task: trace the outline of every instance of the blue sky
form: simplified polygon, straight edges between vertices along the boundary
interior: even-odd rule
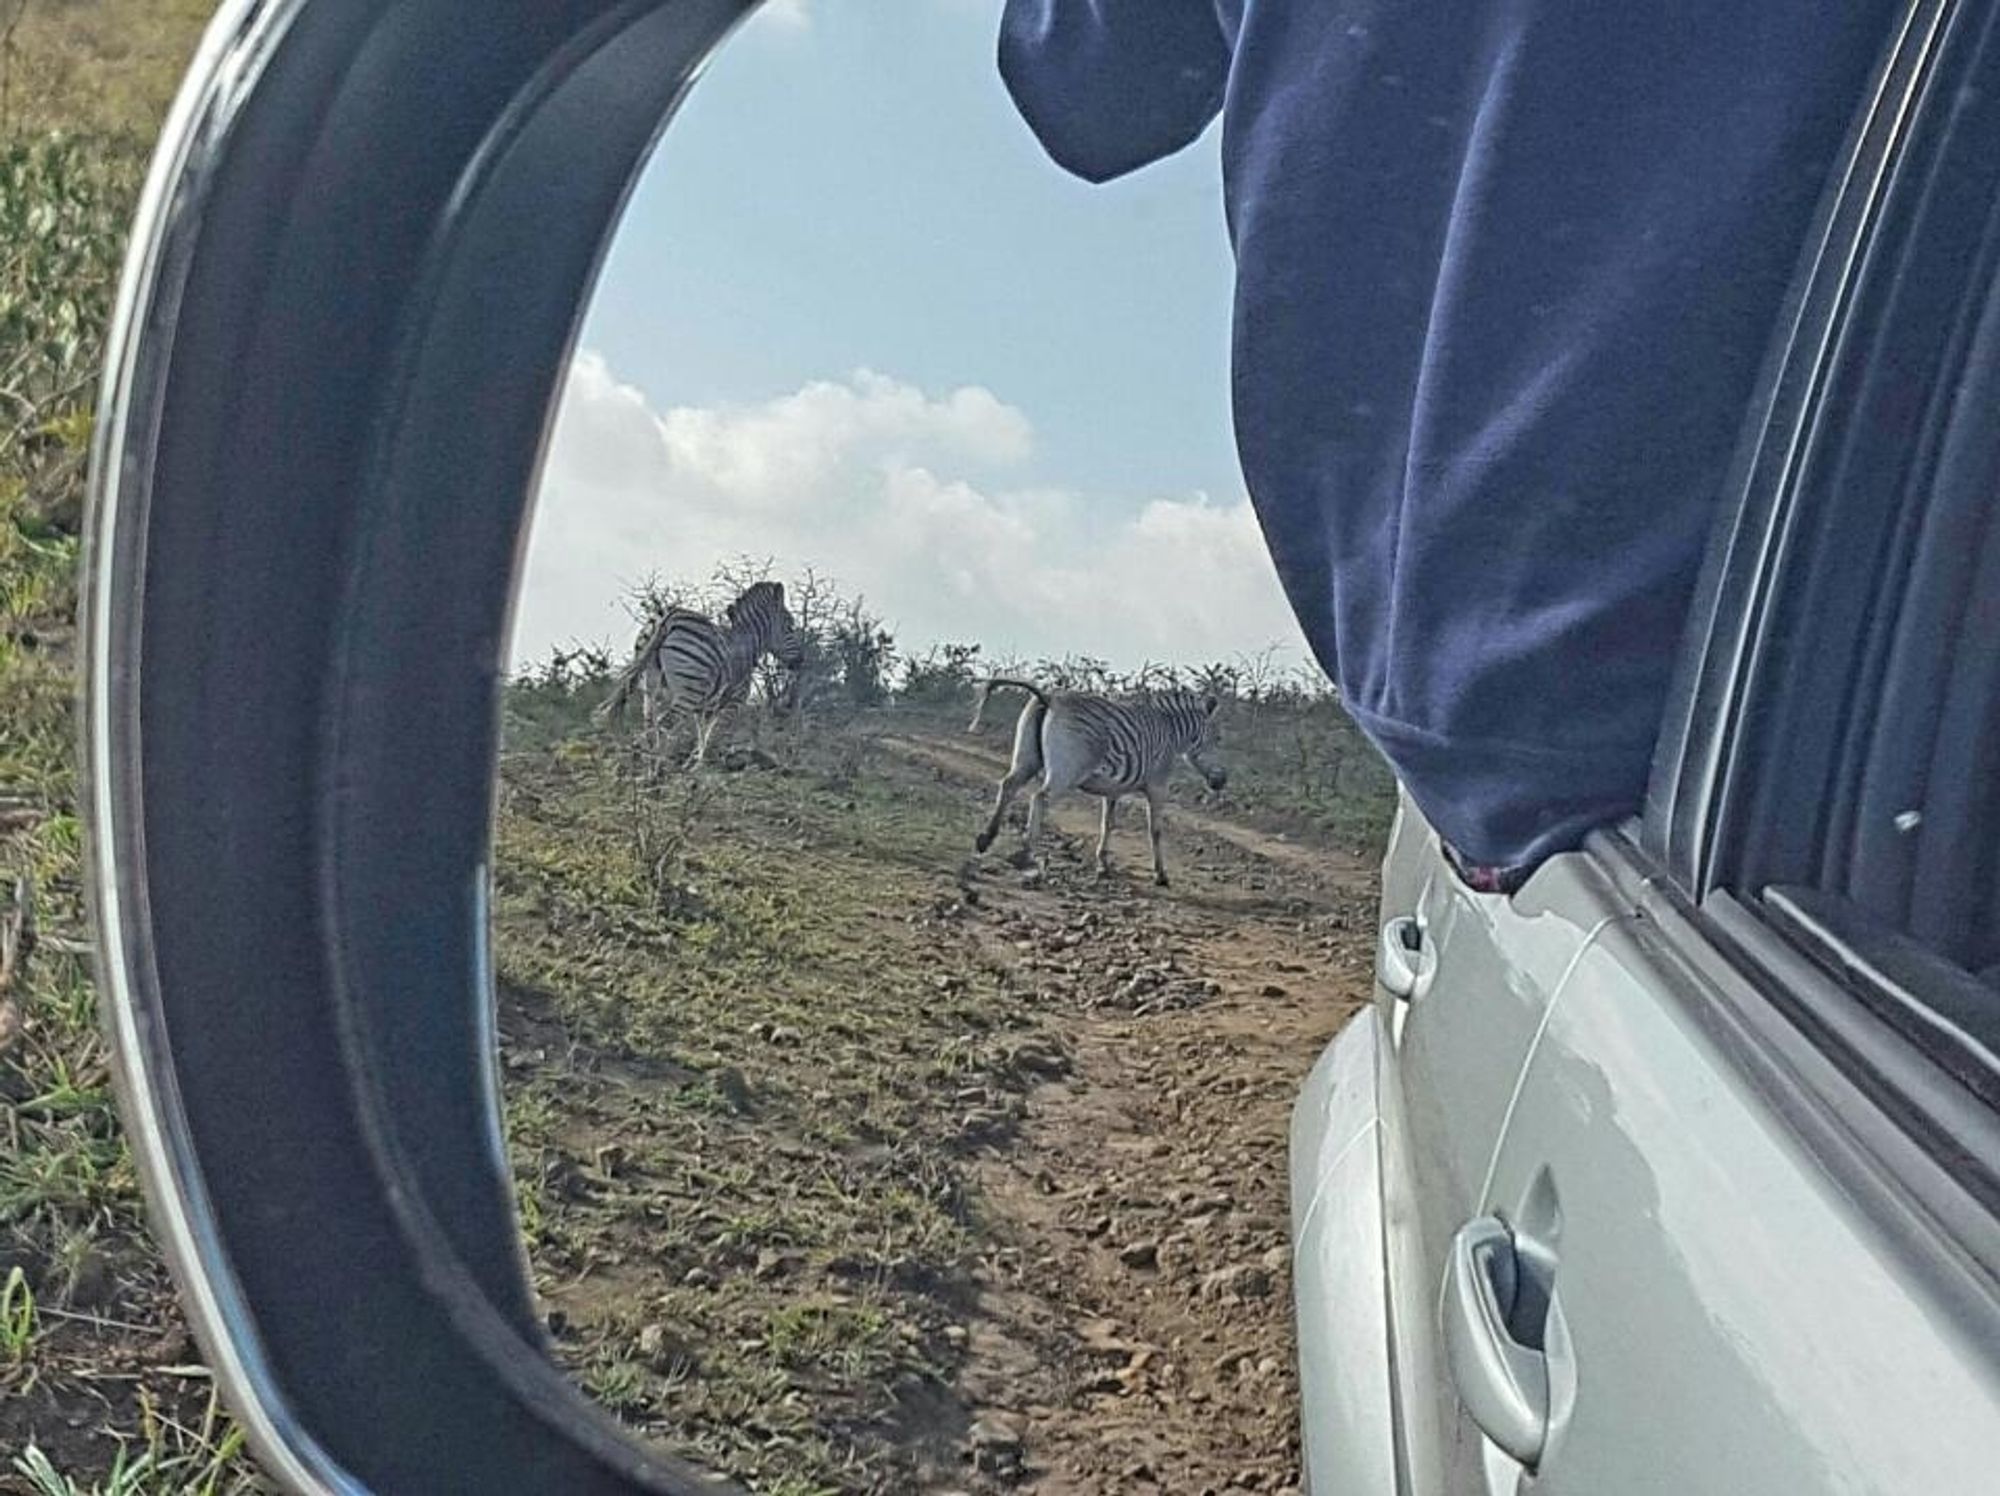
[[[810,562],[866,595],[913,646],[944,637],[982,639],[992,651],[1140,657],[1222,657],[1295,639],[1244,503],[1228,422],[1229,253],[1222,221],[1214,131],[1181,155],[1106,187],[1077,182],[1050,164],[1014,111],[994,69],[995,0],[780,0],[724,47],[668,132],[620,227],[591,307],[551,453],[520,614],[517,658],[571,638],[626,638],[619,588],[647,570],[694,577],[738,550],[775,556],[782,571]]]

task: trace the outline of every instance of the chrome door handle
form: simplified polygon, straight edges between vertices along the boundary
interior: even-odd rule
[[[1377,983],[1394,996],[1410,1000],[1420,998],[1430,985],[1435,963],[1423,930],[1415,917],[1403,916],[1388,920],[1381,929],[1376,972]]]
[[[1549,1427],[1550,1383],[1547,1358],[1540,1344],[1550,1284],[1529,1280],[1547,1271],[1540,1254],[1518,1252],[1512,1231],[1497,1217],[1485,1216],[1465,1224],[1452,1241],[1442,1304],[1443,1332],[1451,1377],[1462,1406],[1485,1435],[1515,1460],[1532,1467],[1543,1451]]]

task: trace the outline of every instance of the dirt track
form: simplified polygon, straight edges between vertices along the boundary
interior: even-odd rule
[[[1282,1493],[1298,1484],[1285,1140],[1299,1080],[1367,990],[1375,880],[1366,865],[1234,823],[1227,801],[1168,810],[1165,849],[1172,888],[1153,887],[1142,815],[1115,831],[1109,878],[1090,868],[1098,812],[1084,796],[1053,806],[1043,868],[1028,875],[1009,864],[1016,831],[983,858],[971,850],[1003,763],[993,745],[901,722],[826,734],[788,765],[745,751],[732,768],[638,783],[593,747],[518,758],[503,777],[498,920],[510,1121],[532,1263],[559,1354],[590,1391],[634,1426],[773,1496],[813,1493]]]
[[[976,1173],[997,1248],[982,1266],[980,1309],[960,1386],[981,1415],[972,1437],[975,1464],[1041,1493],[1287,1491],[1298,1483],[1293,1339],[1290,1333],[1285,1141],[1292,1099],[1305,1069],[1365,994],[1374,887],[1367,868],[1235,825],[1214,813],[1175,808],[1167,825],[1168,891],[1144,883],[1145,842],[1134,826],[1113,841],[1118,876],[1100,883],[1074,864],[1039,884],[1008,872],[996,854],[967,880],[980,896],[980,935],[1030,983],[1074,1062],[1067,1075],[1036,1088],[1010,1146],[988,1150]],[[1005,766],[992,754],[932,739],[883,739],[884,747],[987,790]],[[1086,850],[1095,833],[1094,801],[1058,806],[1053,820]]]

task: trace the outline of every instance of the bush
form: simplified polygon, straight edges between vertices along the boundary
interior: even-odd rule
[[[943,706],[960,704],[975,681],[981,677],[981,645],[974,643],[940,643],[932,646],[921,655],[905,657],[897,692],[901,700],[912,705]]]
[[[15,523],[72,536],[79,528],[94,395],[121,262],[124,223],[136,190],[140,167],[136,154],[58,133],[0,141],[0,242],[8,250],[0,277],[0,444],[0,478],[22,500]]]

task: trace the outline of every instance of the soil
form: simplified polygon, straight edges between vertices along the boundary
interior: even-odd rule
[[[1023,1488],[1043,1493],[1290,1491],[1298,1486],[1295,1355],[1290,1308],[1286,1139],[1291,1105],[1306,1070],[1367,993],[1375,875],[1364,864],[1231,823],[1219,814],[1175,808],[1167,824],[1168,890],[1143,884],[1143,840],[1124,877],[1054,886],[1031,876],[987,879],[985,935],[1029,973],[1074,1066],[1029,1094],[1027,1115],[1008,1147],[991,1149],[977,1166],[978,1191],[996,1249],[981,1270],[979,1311],[960,1388],[1003,1441]],[[934,740],[891,740],[887,746],[987,785],[1006,768],[1000,759]],[[1094,802],[1080,799],[1054,816],[1086,849],[1095,836]],[[986,1460],[1006,1477],[1007,1459]]]
[[[1097,802],[1080,797],[1055,805],[1042,869],[1010,866],[1016,832],[982,859],[968,845],[1005,761],[988,744],[902,731],[874,739],[866,774],[907,805],[943,802],[963,828],[963,862],[932,863],[930,907],[900,920],[881,910],[874,957],[889,969],[913,939],[939,994],[970,1002],[989,978],[1000,1062],[955,1093],[963,1114],[948,1144],[970,1250],[952,1266],[906,1270],[891,1296],[929,1372],[896,1371],[888,1412],[797,1376],[791,1386],[819,1403],[817,1434],[836,1428],[859,1452],[839,1489],[927,1493],[1296,1492],[1300,1480],[1288,1238],[1287,1137],[1291,1106],[1306,1071],[1368,992],[1376,875],[1356,857],[1235,824],[1223,804],[1169,809],[1165,837],[1171,888],[1152,886],[1141,814],[1131,814],[1114,835],[1111,875],[1090,869]],[[686,1319],[685,1283],[707,1288],[710,1274],[675,1257],[663,1271],[650,1209],[596,1226],[582,1268],[544,1285],[562,1349],[576,1365],[635,1352],[605,1347],[631,1329],[630,1305],[650,1302]],[[569,1050],[562,1146],[599,1188],[616,1189],[587,1163],[610,1152],[634,1173],[643,1130],[632,1099],[678,1079],[660,1059],[584,1054],[528,991],[513,990],[502,1013],[510,1052]],[[777,1231],[742,1248],[730,1290],[813,1275]],[[658,1404],[634,1426],[687,1447],[687,1417]],[[797,1467],[765,1460],[737,1470],[758,1490],[826,1489],[772,1478]],[[697,1378],[702,1355],[656,1323],[639,1343],[674,1341]],[[767,770],[752,756],[724,762],[744,783]],[[751,815],[738,811],[737,837],[751,837]],[[751,1069],[749,1091],[776,1087]],[[850,1302],[835,1280],[829,1303]]]

